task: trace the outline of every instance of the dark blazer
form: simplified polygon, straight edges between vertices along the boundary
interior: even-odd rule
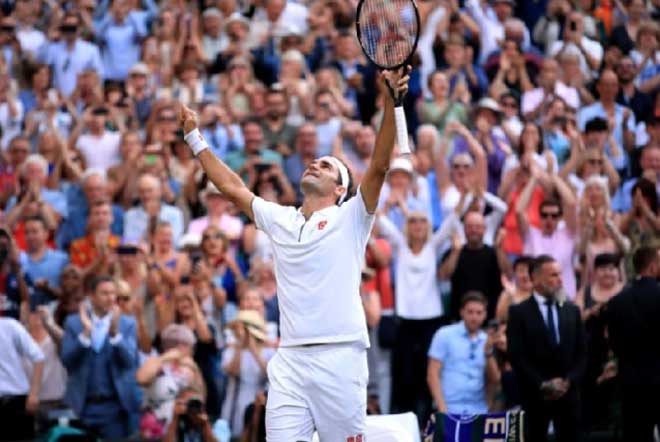
[[[138,353],[136,339],[136,323],[132,317],[121,315],[119,323],[119,332],[123,337],[116,345],[111,345],[107,337],[100,352],[112,352],[112,363],[110,369],[113,383],[117,392],[120,404],[129,413],[138,412],[140,404],[140,392],[135,379],[135,373],[138,362]],[[68,372],[68,381],[65,396],[65,401],[79,416],[84,408],[87,393],[88,378],[93,375],[90,371],[93,348],[84,346],[78,337],[82,331],[82,324],[78,313],[67,317],[65,324],[65,334],[63,338],[61,349],[61,359]]]
[[[651,385],[660,386],[660,345],[657,340],[660,335],[660,287],[654,278],[642,277],[631,282],[616,296],[610,300],[604,312],[611,346],[618,360],[619,374],[624,386],[628,388],[647,387]]]
[[[533,295],[525,301],[510,308],[507,329],[508,352],[522,393],[523,401],[527,403],[542,400],[541,385],[544,381],[557,377],[569,379],[571,383],[571,390],[575,389],[584,373],[586,365],[586,345],[584,329],[578,307],[568,301],[557,307],[560,339],[558,347],[553,346],[537,301]]]

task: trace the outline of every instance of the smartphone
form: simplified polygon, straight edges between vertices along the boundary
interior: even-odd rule
[[[138,248],[135,246],[126,245],[122,245],[117,247],[116,251],[118,255],[136,255],[138,252]]]
[[[154,154],[145,154],[144,157],[145,164],[150,166],[155,164],[156,163],[158,159],[158,155]]]
[[[577,31],[577,23],[575,21],[571,21],[569,25],[569,29],[573,32]]]
[[[489,330],[497,331],[500,325],[500,321],[497,319],[493,319],[489,321],[487,326]]]

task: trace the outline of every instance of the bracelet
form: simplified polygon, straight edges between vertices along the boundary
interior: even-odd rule
[[[195,156],[197,156],[204,150],[208,148],[208,143],[204,139],[198,128],[196,128],[184,136],[185,141],[189,146],[192,150]]]

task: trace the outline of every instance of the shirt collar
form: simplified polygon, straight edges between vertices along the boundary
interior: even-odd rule
[[[534,291],[533,294],[533,295],[539,306],[545,306],[546,304],[547,298],[541,295]]]
[[[309,219],[311,220],[311,219],[317,215],[320,215],[326,217],[326,218],[330,216],[334,213],[340,208],[336,204],[324,208],[320,210],[313,212]],[[304,216],[302,212],[302,207],[300,207],[297,211],[298,216],[304,218]]]
[[[93,322],[93,323],[102,322],[109,322],[111,318],[111,313],[109,312],[104,316],[103,317],[99,317],[95,314],[93,310],[92,310],[91,314],[91,318]]]
[[[470,340],[471,340],[469,331],[466,326],[464,321],[462,319],[460,323],[461,325],[461,332],[463,336]],[[482,330],[478,330],[476,336],[474,340],[478,341],[482,338],[483,334]]]

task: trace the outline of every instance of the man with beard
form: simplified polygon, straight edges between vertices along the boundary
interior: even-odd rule
[[[620,87],[619,92],[616,97],[616,102],[631,109],[635,117],[635,121],[644,121],[648,115],[652,113],[653,107],[653,103],[651,97],[638,89],[634,82],[637,75],[637,69],[633,60],[628,56],[624,56],[619,61],[615,68],[616,73],[618,78]]]
[[[266,117],[262,122],[262,130],[264,135],[265,145],[269,148],[278,152],[284,156],[291,155],[297,131],[297,127],[287,123],[286,119],[289,111],[289,98],[284,88],[274,84],[267,92],[265,97],[266,111]]]
[[[527,439],[536,442],[547,441],[549,420],[553,421],[556,442],[573,442],[579,440],[579,413],[580,405],[578,387],[586,366],[586,346],[584,329],[578,307],[564,299],[560,264],[549,255],[540,255],[532,264],[531,272],[534,289],[532,296],[521,303],[510,307],[507,334],[509,356],[520,388],[522,406],[526,414],[527,426]]]

